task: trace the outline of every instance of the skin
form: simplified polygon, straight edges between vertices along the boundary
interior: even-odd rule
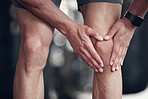
[[[74,52],[86,63],[93,69],[97,72],[99,72],[97,71],[103,72],[103,70],[102,68],[104,65],[100,57],[97,53],[93,46],[92,42],[91,44],[90,36],[91,36],[98,40],[103,40],[103,39],[100,35],[99,37],[99,33],[98,33],[89,27],[85,25],[79,25],[75,23],[60,10],[55,6],[53,2],[49,0],[19,0],[20,3],[29,11],[43,20],[49,24],[53,27],[57,29],[63,34],[67,37],[70,43],[73,48]]]
[[[105,40],[109,40],[113,38],[114,38],[114,47],[112,53],[111,59],[110,60],[110,64],[112,67],[112,71],[118,70],[121,64],[122,66],[123,64],[123,62],[126,55],[127,50],[129,45],[134,32],[136,28],[137,27],[133,25],[127,18],[123,17],[124,18],[120,19],[114,23],[114,24],[110,30],[104,38]],[[128,11],[134,15],[138,15],[142,17],[147,13],[148,9],[148,0],[134,0],[134,1]]]
[[[16,13],[21,32],[21,45],[19,55],[18,63],[17,63],[15,76],[14,83],[14,99],[43,99],[44,97],[43,73],[43,70],[46,63],[49,48],[53,33],[53,27],[43,20],[42,20],[31,13],[27,10],[18,8],[16,8]],[[113,44],[112,40],[107,41],[99,42],[95,39],[92,36],[91,39],[97,51],[101,56],[105,65],[103,74],[97,73],[94,74],[93,93],[93,99],[103,98],[104,99],[108,99],[112,97],[115,99],[120,99],[122,91],[122,86],[121,71],[116,72],[112,73],[111,72],[109,65],[109,57],[110,57]],[[112,25],[120,16],[121,6],[120,4],[102,3],[90,3],[90,6],[84,7],[83,16],[84,16],[85,24],[89,26],[88,32],[91,31],[99,31],[100,35],[105,36],[105,35],[108,31]],[[106,17],[100,16],[100,14],[104,14]],[[107,17],[107,13],[108,14],[112,16],[111,17]],[[93,10],[97,14],[92,14],[94,13]],[[94,18],[97,21],[93,21]],[[96,10],[98,9],[103,9],[101,10]],[[110,13],[113,11],[115,13]],[[88,12],[90,12],[91,11],[90,15]]]
[[[34,5],[30,6],[27,6],[29,10],[19,8],[15,8],[17,18],[21,32],[21,44],[19,54],[19,58],[17,63],[14,81],[14,89],[13,94],[14,99],[43,99],[44,97],[44,91],[43,74],[43,70],[45,66],[46,63],[49,50],[50,43],[52,39],[53,31],[54,30],[53,26],[55,27],[65,35],[69,40],[69,41],[73,43],[71,44],[74,49],[74,50],[90,67],[96,70],[96,72],[98,72],[101,68],[101,73],[103,71],[100,66],[97,63],[102,64],[104,63],[100,61],[100,58],[95,49],[91,41],[90,36],[91,36],[97,39],[97,40],[101,40],[100,37],[96,31],[85,25],[79,25],[70,20],[64,13],[62,13],[50,0],[49,3],[45,3],[45,5],[46,6],[41,6],[37,4],[40,8],[32,7]],[[50,7],[52,8],[47,8]],[[49,24],[51,23],[52,25]]]
[[[121,68],[116,72],[112,72],[110,67],[109,62],[111,55],[112,49],[114,44],[112,39],[111,39],[107,41],[97,41],[93,38],[91,38],[96,50],[99,54],[104,63],[104,69],[103,67],[104,72],[102,73],[94,73],[93,86],[93,99],[121,99],[122,95],[122,81],[121,72]],[[108,3],[89,3],[81,6],[80,7],[82,13],[84,18],[84,24],[87,25],[92,28],[96,31],[99,31],[100,35],[103,37],[107,34],[114,23],[120,18],[122,4]]]
[[[49,50],[49,46],[51,42],[53,34],[53,27],[48,24],[32,14],[26,10],[25,9],[15,8],[17,19],[20,27],[21,35],[21,44],[19,54],[19,58],[16,67],[16,69],[14,81],[13,98],[16,99],[44,99],[44,89],[43,74],[43,70],[45,66]]]
[[[112,39],[108,40],[109,41],[97,42],[96,40],[102,41],[102,39],[99,35],[99,32],[103,37],[107,34],[111,27],[120,17],[121,5],[117,4],[118,5],[112,4],[103,4],[89,5],[82,7],[82,11],[86,25],[79,25],[70,20],[67,16],[63,13],[49,0],[20,0],[19,2],[28,10],[16,8],[16,12],[18,21],[21,31],[21,44],[18,62],[16,68],[14,83],[14,99],[43,99],[44,97],[43,73],[43,70],[47,60],[48,52],[51,40],[52,40],[53,28],[54,27],[60,31],[67,37],[71,44],[76,54],[81,57],[84,62],[85,62],[92,68],[97,71],[103,72],[102,74],[98,73],[94,73],[93,94],[93,99],[120,99],[122,92],[122,87],[121,70],[119,67],[119,71],[111,73],[111,69],[109,65],[109,61],[111,54],[113,45],[115,45]],[[101,17],[101,13],[105,15],[105,18]],[[112,17],[110,19],[108,16],[108,14]],[[87,14],[91,11],[92,14]],[[90,36],[95,37],[90,39]],[[109,10],[108,13],[105,12]],[[97,54],[99,52],[100,56]],[[98,13],[98,9],[100,9]],[[104,66],[104,68],[100,68]],[[100,31],[98,32],[95,31]],[[103,70],[104,69],[104,73]]]

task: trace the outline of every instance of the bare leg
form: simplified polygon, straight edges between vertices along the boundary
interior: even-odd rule
[[[96,41],[92,38],[93,43],[97,51],[103,60],[104,64],[105,64],[104,71],[102,74],[98,73],[94,73],[93,92],[93,99],[121,99],[122,93],[122,82],[121,71],[121,67],[118,71],[114,72],[111,72],[111,68],[109,64],[109,60],[111,55],[113,45],[113,41],[112,40],[100,42],[98,41]],[[84,18],[84,23],[97,31],[104,37],[107,33],[115,21],[120,18],[121,11],[121,7],[123,7],[119,4],[107,3],[88,3],[90,4],[85,4],[81,6],[80,7],[81,10]]]
[[[43,69],[45,66],[49,50],[49,46],[52,39],[53,32],[53,28],[26,10],[25,9],[15,8],[17,17],[21,32],[21,44],[20,48],[19,57],[16,68],[14,83],[14,99],[44,99],[44,90],[43,73]]]

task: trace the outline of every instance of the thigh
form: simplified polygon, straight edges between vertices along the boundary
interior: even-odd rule
[[[96,30],[103,36],[105,36],[105,35],[109,30],[115,21],[117,21],[120,17],[121,13],[122,5],[117,3],[112,3],[100,2],[96,2],[94,3],[90,3],[81,5],[80,8],[81,11],[84,19],[84,24],[85,24],[91,27]]]
[[[21,36],[21,44],[27,41],[31,41],[29,42],[33,44],[33,46],[37,44],[38,44],[38,42],[45,46],[49,46],[51,42],[53,34],[53,32],[54,28],[45,22],[41,19],[31,13],[25,9],[20,8],[16,7],[15,6],[15,10],[17,18],[18,23],[20,28]]]

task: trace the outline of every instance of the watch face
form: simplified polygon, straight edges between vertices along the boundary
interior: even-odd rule
[[[140,26],[142,24],[143,20],[144,19],[139,16],[137,14],[133,20],[132,19],[132,24],[137,25],[135,26]]]

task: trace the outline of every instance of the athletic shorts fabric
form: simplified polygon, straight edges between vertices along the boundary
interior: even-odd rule
[[[123,4],[123,0],[77,0],[78,8],[79,12],[80,11],[79,6],[84,4],[96,2],[102,2],[115,3]],[[17,0],[13,0],[13,5],[20,8],[24,8]],[[58,8],[60,6],[61,0],[51,0]]]
[[[12,4],[17,7],[21,8],[25,8],[26,7],[22,7],[24,6],[20,4],[17,0],[13,0]],[[58,8],[60,6],[61,0],[51,0]]]

